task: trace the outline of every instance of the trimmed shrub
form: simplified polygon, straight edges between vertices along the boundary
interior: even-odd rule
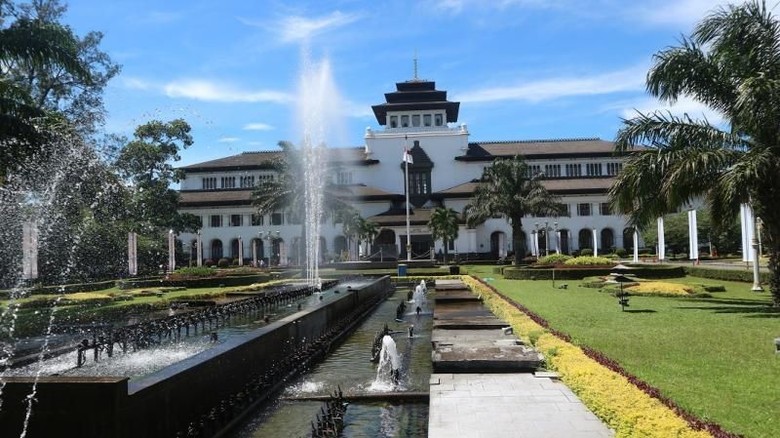
[[[228,268],[230,265],[230,260],[226,258],[222,258],[217,262],[217,266],[220,268]]]
[[[174,276],[191,277],[205,277],[214,275],[214,271],[210,268],[206,267],[185,267],[176,270],[173,274]]]
[[[570,268],[540,269],[506,267],[503,272],[505,279],[540,280],[550,280],[553,276],[553,271],[556,279],[567,280],[579,280],[588,277],[605,276],[615,271],[610,267],[585,267],[581,268],[575,267]],[[682,266],[658,265],[638,265],[628,273],[644,279],[674,278],[685,277],[685,272]]]
[[[581,256],[593,256],[593,250],[589,248],[584,248],[583,250],[582,248],[579,254]]]
[[[610,266],[614,264],[612,260],[606,258],[581,255],[581,256],[569,259],[570,260],[565,261],[564,265],[569,266]]]
[[[572,259],[572,257],[568,255],[564,254],[552,254],[541,258],[537,260],[537,264],[541,265],[562,264],[568,260]]]
[[[206,259],[203,264],[208,267],[212,267],[216,265],[216,262],[212,259],[208,258],[210,259]]]
[[[752,270],[726,269],[707,268],[692,266],[685,266],[683,268],[688,275],[705,278],[727,281],[753,282],[753,274]],[[770,279],[770,273],[762,271],[759,278],[762,283],[768,283]]]
[[[621,247],[620,248],[616,248],[614,252],[615,255],[621,258],[625,258],[626,257],[628,253],[626,249]]]

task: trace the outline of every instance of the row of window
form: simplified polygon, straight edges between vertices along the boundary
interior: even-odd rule
[[[245,225],[258,226],[262,226],[266,224],[266,220],[265,215],[257,214],[246,215],[240,214],[232,214],[228,215],[208,215],[208,223],[209,227],[216,228],[225,226],[234,227],[240,227]],[[285,221],[285,215],[281,213],[272,213],[267,221],[269,225],[284,225]],[[295,224],[296,222],[291,218],[287,218],[286,222]]]
[[[437,113],[431,114],[428,113],[424,114],[419,114],[389,115],[388,127],[392,128],[425,127],[429,127],[434,126],[439,127],[444,125],[444,115],[441,113]]]
[[[271,174],[256,175],[234,176],[224,176],[218,179],[217,177],[202,177],[202,189],[205,190],[230,189],[241,188],[251,188],[255,186],[255,181],[273,180],[274,176]]]
[[[572,177],[580,177],[583,175],[582,170],[582,164],[578,163],[565,164],[565,174],[562,173],[562,165],[558,164],[547,164],[543,167],[545,177],[549,178]],[[602,163],[585,163],[585,175],[591,177],[604,175],[603,170]],[[606,164],[606,176],[616,176],[622,169],[622,163],[618,162],[610,162]],[[542,173],[542,165],[527,165],[527,172],[528,176],[533,176]]]

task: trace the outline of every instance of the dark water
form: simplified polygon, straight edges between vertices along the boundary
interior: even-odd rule
[[[402,322],[395,321],[396,309],[401,300],[405,300],[408,292],[404,289],[400,289],[385,302],[342,344],[323,362],[291,384],[274,402],[258,411],[234,436],[243,438],[254,437],[302,437],[308,435],[323,403],[318,401],[305,401],[293,400],[297,396],[328,395],[339,387],[346,394],[381,394],[389,392],[428,391],[431,371],[431,350],[430,339],[432,318],[429,311],[419,316],[409,312]],[[343,437],[408,437],[427,436],[428,404],[421,402],[388,402],[381,399],[374,401],[349,403],[344,419],[345,425]],[[370,362],[371,345],[376,334],[382,329],[386,322],[392,331],[400,332],[393,335],[402,364],[399,385],[394,385],[382,376],[377,380],[377,364]],[[414,337],[409,338],[407,330],[411,324],[415,327]],[[406,310],[412,310],[409,303]]]

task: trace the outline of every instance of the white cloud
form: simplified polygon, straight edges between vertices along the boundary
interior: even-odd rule
[[[286,16],[273,23],[267,23],[245,18],[238,18],[243,23],[250,26],[267,28],[276,35],[279,35],[279,39],[285,43],[309,40],[314,36],[322,34],[330,30],[347,25],[358,20],[361,16],[357,14],[349,14],[339,11],[335,11],[327,15],[319,17],[307,17],[295,15],[290,16]]]
[[[137,90],[146,90],[150,89],[155,88],[154,84],[148,81],[139,78],[131,77],[120,77],[119,80],[121,85],[125,88]]]
[[[700,21],[710,13],[727,4],[739,5],[747,0],[716,1],[712,0],[662,0],[664,1],[643,2],[636,6],[629,9],[629,15],[651,24],[689,26]]]
[[[233,137],[222,137],[217,140],[220,143],[234,143],[239,141],[240,139],[241,138]]]
[[[637,116],[637,111],[645,114],[657,111],[661,111],[679,117],[685,114],[694,119],[705,119],[711,124],[717,126],[724,126],[728,122],[722,114],[687,96],[683,96],[672,105],[660,102],[651,98],[647,98],[633,103],[625,103],[618,105],[613,105],[612,107],[620,110],[620,117],[627,119]]]
[[[269,131],[275,129],[274,127],[270,125],[265,123],[258,122],[256,123],[249,123],[243,126],[242,130],[264,131]]]
[[[647,68],[646,66],[637,66],[631,68],[588,76],[574,76],[544,79],[511,85],[473,90],[458,95],[457,100],[465,102],[527,101],[532,102],[546,101],[566,97],[608,94],[622,92],[643,90]]]
[[[253,91],[240,89],[228,84],[196,79],[190,80],[181,80],[171,82],[163,86],[163,90],[166,95],[173,98],[184,98],[204,101],[217,102],[262,102],[287,103],[292,100],[290,95],[283,92],[266,90],[262,91]]]

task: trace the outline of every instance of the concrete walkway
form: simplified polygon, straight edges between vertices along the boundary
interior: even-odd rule
[[[431,378],[428,438],[451,438],[455,437],[484,438],[519,437],[590,438],[610,437],[614,435],[564,384],[546,377],[537,377],[529,373],[514,373],[510,374],[433,374]]]

